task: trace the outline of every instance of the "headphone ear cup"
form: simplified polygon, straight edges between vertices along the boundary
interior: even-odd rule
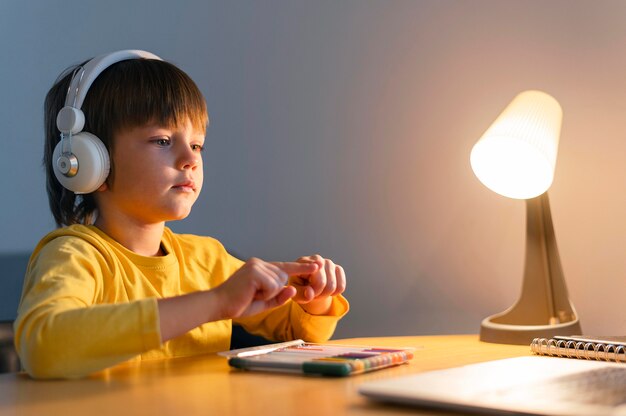
[[[99,138],[92,134],[87,132],[82,132],[71,137],[71,150],[78,163],[78,168],[75,176],[67,176],[61,170],[57,163],[58,159],[62,156],[62,140],[58,143],[54,150],[52,159],[54,174],[63,187],[77,194],[85,194],[90,193],[98,189],[105,181],[108,176],[110,169],[110,161],[108,152],[105,146]]]

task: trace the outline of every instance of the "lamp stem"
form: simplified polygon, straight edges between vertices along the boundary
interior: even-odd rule
[[[581,333],[580,325],[575,311],[569,299],[558,251],[547,192],[538,197],[527,200],[526,253],[522,292],[517,302],[504,312],[485,319],[481,326],[481,340],[492,342],[526,344],[536,337],[549,337],[555,335],[572,335]]]
[[[570,304],[555,236],[548,195],[549,194],[545,193],[534,199],[527,200],[527,216],[530,216],[532,211],[539,211],[540,220],[537,221],[539,227],[544,227],[540,232],[539,238],[543,238],[545,247],[543,250],[547,259],[542,262],[547,265],[547,272],[549,277],[546,283],[546,298],[550,318],[549,324],[557,324],[563,321],[571,321],[574,317],[574,311]],[[532,222],[529,218],[527,228],[527,233],[529,233],[528,227]],[[533,272],[525,270],[525,273]],[[527,252],[531,250],[527,247]]]
[[[575,314],[569,300],[555,236],[548,195],[544,193],[538,197],[526,200],[527,221],[526,256],[522,292],[517,303],[509,312],[508,316],[522,324],[532,325],[555,324],[574,320]]]

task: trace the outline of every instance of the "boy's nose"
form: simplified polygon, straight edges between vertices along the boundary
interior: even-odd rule
[[[189,147],[186,147],[185,151],[181,152],[179,159],[179,166],[183,169],[193,169],[197,167],[201,162],[201,155],[196,151],[195,151]]]

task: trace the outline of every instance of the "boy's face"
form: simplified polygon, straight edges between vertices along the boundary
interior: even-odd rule
[[[205,140],[204,131],[195,131],[191,123],[188,119],[182,126],[168,127],[151,124],[124,130],[114,136],[114,148],[112,154],[114,171],[105,184],[99,190],[97,197],[100,214],[106,217],[108,214],[123,215],[132,221],[145,224],[182,219],[188,215],[201,190],[203,182],[202,149]]]

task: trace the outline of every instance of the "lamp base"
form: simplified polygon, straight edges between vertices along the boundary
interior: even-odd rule
[[[556,335],[568,336],[582,334],[580,323],[577,317],[572,321],[557,324],[535,325],[522,325],[506,324],[494,322],[501,315],[494,315],[484,319],[481,323],[480,340],[486,342],[503,344],[526,345],[530,345],[534,338],[550,338]]]

